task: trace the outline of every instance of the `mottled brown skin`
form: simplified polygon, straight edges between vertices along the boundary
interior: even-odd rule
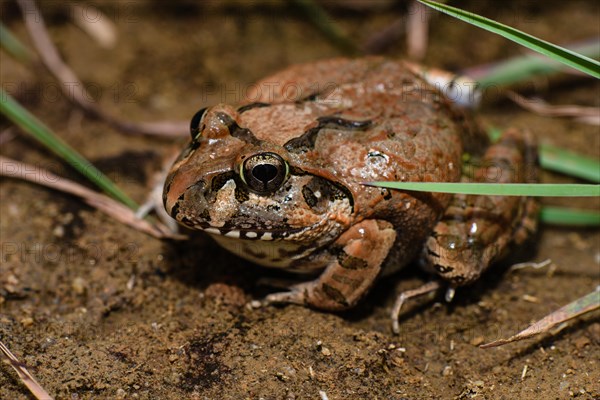
[[[461,157],[464,150],[475,151],[486,144],[486,137],[442,96],[401,62],[374,57],[354,60],[337,59],[291,67],[260,82],[247,93],[248,101],[241,107],[215,105],[192,121],[193,139],[173,166],[165,183],[164,201],[167,211],[182,224],[207,231],[224,247],[258,264],[302,272],[325,269],[317,279],[294,286],[289,291],[268,296],[266,301],[298,303],[329,310],[340,310],[353,306],[367,292],[378,276],[399,269],[418,255],[452,200],[448,194],[393,191],[362,185],[368,181],[457,181],[461,179]],[[259,169],[247,167],[260,164]],[[511,222],[506,228],[514,230]]]
[[[452,286],[461,286],[475,282],[489,265],[505,254],[511,244],[521,244],[536,230],[537,220],[538,204],[533,198],[510,196],[491,196],[455,195],[445,214],[435,227],[434,231],[425,244],[422,259],[425,268],[450,282]],[[471,181],[485,183],[531,183],[537,181],[537,151],[531,135],[512,129],[504,132],[498,142],[489,147],[481,159],[473,165],[474,173]]]

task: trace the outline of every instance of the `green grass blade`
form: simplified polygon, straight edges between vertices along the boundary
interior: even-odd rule
[[[596,183],[600,183],[600,163],[598,160],[559,148],[551,145],[542,144],[538,146],[540,164],[542,168],[585,180]],[[487,130],[488,135],[493,144],[502,136],[502,130],[492,127]]]
[[[541,184],[519,183],[502,183],[498,184],[490,183],[468,183],[446,182],[367,182],[366,185],[390,188],[393,189],[417,191],[447,193],[455,193],[481,195],[520,196],[545,197],[596,197],[600,196],[600,185],[588,184]]]
[[[30,134],[44,145],[50,150],[65,160],[74,168],[92,182],[102,189],[106,193],[134,210],[138,208],[137,204],[123,192],[107,177],[87,160],[54,134],[53,132],[12,98],[9,94],[0,88],[0,112],[26,132]]]
[[[453,7],[433,1],[427,0],[418,0],[419,2],[439,11],[471,24],[502,36],[523,46],[547,56],[562,63],[592,76],[596,78],[600,78],[600,63],[590,58],[540,39],[511,27],[481,16]]]
[[[34,57],[33,53],[24,45],[20,42],[4,24],[0,22],[0,46],[9,54],[19,61],[27,63],[32,61]]]
[[[596,227],[600,226],[600,213],[596,211],[567,208],[560,207],[544,206],[540,212],[540,220],[545,223],[556,225],[563,225],[587,227]]]
[[[545,169],[563,173],[575,177],[598,183],[600,182],[600,162],[591,158],[580,155],[549,145],[542,144],[539,148],[540,154],[540,164]]]
[[[488,67],[479,67],[475,70],[467,69],[460,73],[475,79],[478,82],[480,90],[494,86],[506,86],[525,81],[534,76],[551,74],[560,71],[565,68],[563,64],[556,62],[548,62],[547,59],[536,54],[530,54],[517,57],[497,63]],[[572,51],[590,58],[596,58],[600,57],[600,40],[593,41],[568,48]]]

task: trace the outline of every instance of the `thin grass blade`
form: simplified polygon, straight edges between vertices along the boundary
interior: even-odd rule
[[[600,163],[598,160],[572,152],[550,145],[544,144],[540,144],[538,148],[540,164],[542,168],[585,180],[596,183],[600,183]],[[492,142],[496,142],[502,135],[502,130],[492,127],[486,131]]]
[[[24,45],[21,42],[1,21],[0,23],[0,47],[4,49],[9,54],[19,61],[26,63],[31,62],[34,58],[33,53]]]
[[[600,161],[587,157],[553,146],[545,144],[539,145],[540,157],[540,165],[545,169],[558,172],[600,184]]]
[[[63,159],[84,176],[99,187],[106,193],[127,206],[135,210],[139,207],[134,201],[123,192],[107,177],[86,159],[58,137],[46,126],[17,102],[6,92],[0,88],[0,112],[23,130],[31,135],[53,152]]]
[[[600,213],[596,211],[570,208],[547,206],[543,206],[540,212],[540,219],[543,223],[555,225],[563,225],[585,227],[600,227]]]
[[[595,197],[600,196],[600,185],[590,184],[541,184],[519,183],[503,183],[499,184],[489,183],[469,183],[447,182],[368,182],[364,185],[383,187],[393,189],[425,192],[454,193],[480,195],[515,196],[548,197]]]
[[[494,86],[506,86],[525,81],[535,76],[552,74],[564,70],[565,66],[559,62],[551,61],[544,57],[534,53],[513,58],[495,63],[466,69],[460,73],[477,81],[481,89],[488,88]],[[579,44],[575,44],[568,47],[569,50],[590,58],[596,58],[600,57],[600,40],[594,39],[594,40]]]
[[[425,5],[463,21],[478,27],[502,36],[521,45],[544,55],[596,78],[600,78],[600,62],[567,49],[556,45],[485,17],[453,7],[433,1],[427,0],[418,0]]]
[[[7,346],[0,342],[0,352],[8,361],[11,366],[16,372],[21,380],[21,381],[38,400],[53,400],[53,397],[49,395],[47,391],[43,388],[22,362],[9,350]]]

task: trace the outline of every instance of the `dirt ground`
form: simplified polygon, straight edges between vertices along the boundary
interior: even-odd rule
[[[531,399],[600,398],[600,321],[598,313],[587,316],[555,334],[484,351],[476,345],[512,334],[551,311],[593,290],[600,282],[600,234],[598,230],[542,226],[535,247],[519,260],[552,260],[553,268],[510,272],[500,266],[472,286],[458,291],[451,305],[438,298],[411,302],[403,311],[400,336],[392,335],[388,316],[396,293],[418,286],[427,279],[415,266],[379,283],[356,309],[336,315],[293,306],[250,309],[245,303],[263,297],[269,289],[259,284],[259,278],[275,275],[229,254],[199,234],[185,244],[159,241],[120,224],[67,195],[19,181],[3,179],[0,188],[0,338],[28,367],[50,393],[60,399],[331,399]],[[244,86],[289,64],[341,55],[306,19],[278,2],[210,2],[139,0],[78,2],[97,5],[115,22],[119,38],[114,48],[105,50],[73,24],[63,2],[42,1],[42,8],[52,36],[62,55],[95,95],[95,101],[108,112],[136,121],[187,120],[200,108],[218,101],[235,102]],[[43,68],[21,65],[2,52],[1,85],[112,178],[139,203],[145,200],[153,173],[160,170],[162,159],[179,143],[157,138],[127,136],[83,115],[57,92],[57,85]],[[600,36],[600,3],[591,1],[510,1],[506,2],[456,1],[457,5],[479,12],[561,45]],[[426,64],[456,70],[524,53],[518,45],[438,14],[433,19]],[[600,154],[599,128],[567,120],[541,117],[521,110],[497,94],[488,98],[480,113],[485,124],[530,128],[540,140],[598,158]],[[402,16],[406,7],[393,1],[355,2],[355,10],[330,1],[329,12],[357,44]],[[600,85],[591,79],[569,78],[532,80],[522,87],[529,95],[540,95],[552,103],[600,106]],[[2,155],[35,164],[80,182],[85,180],[39,145],[1,119]],[[32,398],[9,366],[0,363],[0,399]],[[30,43],[14,2],[1,1],[2,22],[26,42]],[[544,203],[600,209],[599,199],[547,199]],[[406,53],[403,36],[384,53],[400,59]],[[543,181],[569,182],[568,178],[544,172]]]

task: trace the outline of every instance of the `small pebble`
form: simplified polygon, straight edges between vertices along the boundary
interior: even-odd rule
[[[53,229],[52,234],[56,237],[60,238],[64,237],[65,231],[64,226],[60,225],[58,225]]]
[[[260,301],[256,300],[252,300],[250,303],[250,306],[255,309],[261,308],[262,304]]]
[[[85,293],[87,284],[85,280],[84,279],[80,277],[76,277],[72,282],[71,286],[73,290],[77,295],[81,295]]]
[[[324,356],[329,356],[331,355],[331,351],[326,347],[322,347],[321,352]]]
[[[474,346],[478,346],[483,343],[484,343],[485,340],[483,336],[479,336],[474,338],[470,341],[470,344]]]
[[[10,274],[6,279],[6,282],[11,285],[17,285],[19,284],[19,280],[14,274]]]
[[[285,381],[289,380],[289,377],[285,375],[285,374],[281,372],[277,372],[276,375],[277,378],[281,381]]]
[[[578,349],[580,350],[590,343],[590,339],[584,336],[583,336],[576,339],[575,339],[574,343],[577,348]]]
[[[31,317],[25,317],[21,319],[20,322],[23,326],[24,327],[28,327],[34,324],[34,319]]]
[[[117,389],[116,394],[117,399],[124,399],[126,396],[126,392],[122,388],[118,388],[120,389]]]

